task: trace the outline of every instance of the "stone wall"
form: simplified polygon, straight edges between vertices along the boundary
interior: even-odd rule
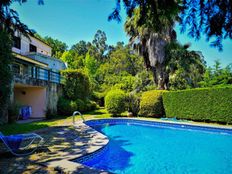
[[[47,88],[46,89],[46,100],[47,112],[49,112],[49,114],[56,114],[57,112],[57,105],[59,97],[62,95],[62,85],[60,84],[53,83],[49,83]]]

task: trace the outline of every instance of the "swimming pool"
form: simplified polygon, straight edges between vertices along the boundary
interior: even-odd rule
[[[110,141],[106,146],[93,155],[80,158],[75,161],[91,167],[115,173],[119,173],[132,174],[136,173],[141,174],[155,173],[162,174],[167,174],[171,173],[180,174],[184,173],[193,174],[232,174],[232,130],[228,129],[221,129],[205,127],[176,124],[164,123],[126,119],[104,119],[100,120],[95,120],[88,121],[85,123],[98,131],[106,135]]]

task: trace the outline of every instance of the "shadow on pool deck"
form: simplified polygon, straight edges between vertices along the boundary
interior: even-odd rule
[[[108,139],[103,135],[90,128],[82,123],[79,123],[75,129],[73,126],[65,126],[53,127],[42,129],[35,132],[40,135],[44,138],[45,142],[43,146],[35,153],[29,156],[23,157],[15,157],[9,154],[0,154],[0,173],[23,173],[27,172],[32,173],[34,172],[39,173],[60,173],[64,172],[77,173],[102,173],[102,171],[97,171],[95,170],[70,161],[69,160],[91,153],[108,143]]]

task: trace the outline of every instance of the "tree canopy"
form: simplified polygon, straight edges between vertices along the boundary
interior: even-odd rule
[[[124,5],[127,15],[131,18],[134,14],[134,9],[139,8],[141,11],[141,16],[138,21],[137,25],[142,26],[151,20],[149,28],[153,28],[158,33],[163,26],[161,24],[164,22],[168,23],[168,22],[173,20],[173,15],[175,15],[175,21],[180,23],[182,32],[188,31],[189,36],[198,39],[204,34],[208,40],[216,38],[210,45],[216,47],[220,50],[222,50],[222,41],[227,38],[232,39],[232,0],[222,0],[224,1],[216,0],[116,0],[116,5],[114,10],[109,16],[108,20],[114,20],[121,21],[120,13],[122,4]],[[164,16],[161,19],[160,16]]]
[[[96,47],[98,52],[99,52],[100,55],[103,55],[105,51],[106,49],[107,51],[107,47],[108,47],[106,43],[107,39],[105,32],[100,30],[97,30],[97,31],[92,42],[92,44]]]
[[[207,41],[213,39],[210,45],[216,47],[220,50],[222,50],[222,41],[227,38],[232,39],[232,1],[230,0],[194,0],[183,0],[181,7],[180,19],[181,31],[184,32],[188,29],[188,35],[196,39],[200,38],[202,34],[205,34]]]
[[[29,34],[33,34],[33,31],[28,28],[27,25],[26,25],[20,21],[19,16],[17,12],[11,8],[10,7],[11,4],[15,1],[21,3],[19,4],[26,2],[26,0],[1,0],[0,5],[0,30],[4,30],[8,32],[9,33],[14,34],[12,33],[16,30],[26,35],[29,33]]]
[[[72,46],[71,49],[71,50],[75,51],[78,55],[85,55],[88,51],[88,47],[89,47],[91,43],[87,43],[86,41],[82,40]]]
[[[231,85],[232,83],[232,64],[230,64],[223,68],[221,65],[220,61],[216,60],[214,65],[212,67],[208,67],[205,72],[202,81],[198,84],[202,87],[207,87],[220,86]]]
[[[63,53],[66,51],[67,51],[68,47],[67,44],[57,39],[51,38],[53,37],[47,36],[43,37],[41,36],[37,33],[36,32],[35,37],[37,37],[49,45],[52,49],[52,56],[56,58],[61,58]]]

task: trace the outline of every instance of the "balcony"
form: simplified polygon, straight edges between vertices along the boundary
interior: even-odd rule
[[[35,85],[44,86],[50,83],[62,84],[63,80],[59,72],[55,72],[48,69],[43,68],[35,66],[26,66],[21,64],[17,64],[15,62],[12,66],[13,73],[14,75],[14,79],[15,83],[19,83],[31,85]]]

